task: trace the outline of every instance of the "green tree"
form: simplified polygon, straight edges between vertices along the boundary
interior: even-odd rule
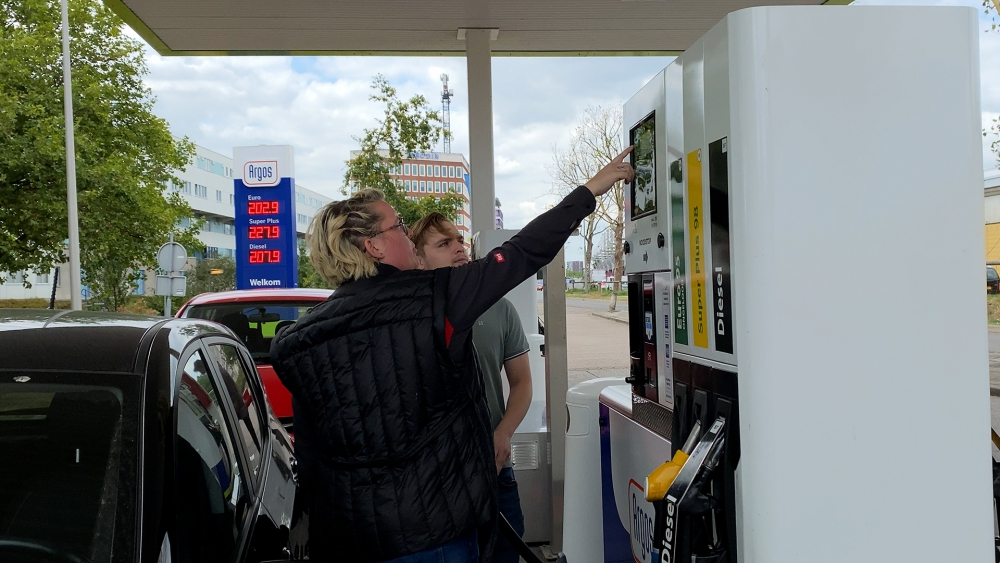
[[[307,248],[304,242],[300,242],[298,246],[298,286],[304,288],[309,288],[332,289],[318,273],[312,263],[309,257]]]
[[[983,136],[987,137],[991,135],[996,137],[991,143],[990,148],[996,160],[996,164],[1000,167],[1000,117],[993,119],[989,129],[983,129]],[[1000,11],[1000,0],[983,0],[982,3],[984,9],[984,13],[990,15],[992,22],[990,28],[986,32],[997,32],[998,28],[996,19]]]
[[[342,191],[346,195],[352,185],[362,188],[381,189],[387,202],[392,205],[403,220],[410,225],[430,212],[440,212],[453,221],[457,219],[457,212],[462,206],[463,200],[459,195],[451,193],[427,196],[415,201],[408,200],[405,192],[392,177],[391,171],[400,166],[403,158],[412,153],[430,151],[433,143],[443,134],[438,113],[432,110],[424,96],[417,95],[404,102],[399,99],[396,91],[382,75],[376,75],[371,86],[375,92],[369,99],[385,104],[384,115],[375,128],[365,130],[363,136],[354,138],[360,145],[360,152],[348,161]]]
[[[131,292],[140,269],[155,266],[155,251],[172,233],[191,251],[200,247],[195,236],[197,224],[182,229],[179,222],[192,213],[179,194],[164,192],[175,171],[186,167],[194,151],[192,142],[172,138],[166,122],[152,114],[154,99],[141,80],[147,72],[141,44],[123,34],[123,22],[98,0],[69,0],[81,262],[85,284],[112,309],[120,306]],[[56,0],[0,0],[0,271],[43,270],[65,260],[65,241],[68,237],[67,224],[60,6]]]
[[[187,272],[187,286],[186,296],[189,298],[202,293],[228,291],[236,289],[236,264],[234,259],[230,257],[203,259],[194,269]]]

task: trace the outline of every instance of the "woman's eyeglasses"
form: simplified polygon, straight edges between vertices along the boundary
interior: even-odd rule
[[[404,234],[405,236],[410,237],[410,230],[405,224],[402,218],[400,217],[397,223],[386,229],[380,230],[373,234],[370,238],[374,237],[396,228],[400,229]]]

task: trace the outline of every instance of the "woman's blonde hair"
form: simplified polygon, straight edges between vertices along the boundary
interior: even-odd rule
[[[310,253],[310,260],[321,277],[334,287],[338,287],[347,281],[360,279],[377,275],[376,261],[364,251],[363,240],[376,235],[383,217],[374,211],[372,204],[384,200],[383,192],[373,189],[363,189],[345,200],[332,202],[322,207],[312,220],[307,231],[306,239]]]

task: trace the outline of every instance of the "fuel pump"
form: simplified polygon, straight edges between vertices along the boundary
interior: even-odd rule
[[[629,311],[629,397],[609,386],[600,397],[605,563],[988,560],[993,549],[989,444],[978,437],[990,414],[982,393],[986,350],[981,334],[981,275],[981,168],[962,164],[978,160],[977,111],[979,94],[975,12],[963,7],[755,7],[729,14],[634,95],[623,108],[625,142],[633,145],[634,183],[625,189],[625,250]],[[914,487],[949,474],[949,495],[914,495]],[[926,455],[934,437],[950,437],[947,460]],[[932,273],[908,260],[936,264]]]

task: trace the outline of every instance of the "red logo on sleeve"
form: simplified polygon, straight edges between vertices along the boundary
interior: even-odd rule
[[[499,252],[495,252],[497,253],[494,253],[494,257],[497,263],[503,263],[505,260],[504,256]]]

